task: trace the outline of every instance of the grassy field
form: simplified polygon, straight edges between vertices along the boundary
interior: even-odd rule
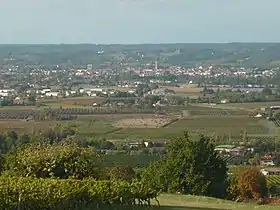
[[[0,111],[3,110],[31,110],[38,109],[38,107],[34,106],[7,106],[3,107],[0,107]]]
[[[180,135],[185,131],[190,131],[195,136],[200,133],[204,133],[209,135],[216,134],[222,135],[225,134],[230,134],[232,138],[239,137],[242,130],[246,130],[249,135],[266,135],[270,134],[269,129],[263,121],[266,121],[263,119],[257,119],[245,117],[217,117],[213,116],[209,117],[197,117],[181,119],[178,120],[165,127],[151,128],[153,127],[134,127],[134,125],[118,128],[114,127],[115,123],[123,119],[134,121],[133,116],[129,117],[129,115],[109,115],[106,117],[101,116],[95,117],[87,116],[89,117],[78,118],[77,122],[80,126],[80,132],[83,134],[103,136],[104,137],[111,140],[120,140],[159,139],[163,140]],[[115,117],[108,117],[113,116]]]
[[[0,121],[0,132],[4,132],[9,130],[13,130],[19,132],[35,132],[41,130],[45,130],[45,129],[53,126],[60,123],[64,123],[66,122],[54,121],[41,121],[37,122],[33,121],[12,120],[2,120],[4,121]]]
[[[184,210],[182,209],[191,210],[251,210],[255,209],[264,210],[279,210],[280,206],[264,205],[242,204],[234,202],[229,201],[203,197],[194,196],[182,195],[176,195],[164,194],[159,197],[159,201],[162,207],[157,209],[176,210]]]
[[[214,117],[206,118],[198,118],[186,119],[182,119],[170,125],[170,128],[175,129],[180,128],[184,128],[190,131],[197,132],[208,133],[216,133],[220,134],[225,133],[230,133],[234,135],[239,135],[242,130],[247,130],[248,134],[266,134],[269,130],[263,126],[260,122],[260,120],[251,118],[243,118],[223,117],[223,118],[212,116]]]
[[[88,106],[92,106],[95,103],[102,103],[104,100],[104,98],[94,97],[96,98],[90,97],[76,97],[74,98],[57,99],[51,100],[46,100],[38,101],[38,105],[40,103],[46,105],[44,106],[49,106],[55,108],[63,107],[64,108],[83,108]]]
[[[279,106],[280,104],[280,102],[256,102],[254,103],[234,103],[224,104],[220,104],[219,107],[231,107],[236,108],[253,109],[258,109],[269,106]]]
[[[233,138],[239,138],[242,130],[246,130],[249,135],[276,135],[276,129],[274,133],[265,119],[254,119],[247,116],[247,111],[240,111],[236,109],[215,108],[201,105],[188,105],[184,107],[169,107],[168,113],[164,116],[160,116],[153,114],[99,114],[84,116],[78,116],[77,120],[70,122],[78,124],[79,130],[79,134],[83,135],[103,137],[110,140],[133,140],[150,139],[165,140],[179,135],[186,131],[190,131],[194,137],[198,134],[203,133],[208,135],[217,134],[221,135],[228,134]],[[10,129],[14,130],[27,132],[46,128],[54,125],[58,123],[68,123],[69,121],[58,122],[54,121],[44,121],[40,122],[13,120],[2,120],[0,123],[0,131],[5,131]],[[78,98],[58,100],[56,104],[54,101],[47,101],[47,103],[61,105],[62,103],[66,106],[82,106],[82,104],[91,103],[91,99],[87,98],[83,98],[79,105],[72,105],[77,103]]]

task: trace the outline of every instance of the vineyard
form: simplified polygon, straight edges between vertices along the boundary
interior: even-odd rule
[[[280,127],[280,119],[273,119],[272,121],[276,127]]]
[[[277,138],[277,136],[259,136],[251,135],[253,136],[248,136],[248,140],[251,141],[253,140],[265,142],[274,142]]]
[[[196,116],[206,116],[204,115],[211,116],[227,116],[228,114],[228,112],[224,110],[192,110],[190,111],[191,115]]]
[[[256,135],[263,134],[267,134],[268,130],[268,129],[264,127],[260,124],[258,119],[250,118],[246,118],[222,117],[224,118],[216,117],[217,118],[213,117],[209,118],[205,118],[181,119],[167,127],[169,128],[176,129],[181,128],[186,130],[186,129],[191,132],[195,132],[211,134],[231,134],[231,136],[240,135],[240,134],[244,129],[246,130],[248,134]]]
[[[280,187],[280,176],[278,175],[268,175],[270,176],[266,176],[267,183],[270,184],[274,184]]]
[[[48,109],[26,110],[1,110],[0,113],[0,120],[24,119],[37,120],[46,120],[46,118],[49,120],[70,120],[75,119],[77,115],[87,115],[110,114],[155,114],[153,113],[159,114],[163,114],[163,113],[159,111],[155,111],[154,109],[136,109],[122,108],[118,109],[104,108],[96,107],[98,108],[67,108],[63,109],[57,108],[53,109],[47,108]]]

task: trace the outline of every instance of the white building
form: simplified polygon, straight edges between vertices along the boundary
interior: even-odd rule
[[[5,97],[12,95],[16,92],[15,91],[14,89],[4,89],[0,90],[0,96]]]
[[[280,177],[280,168],[271,168],[267,169],[261,169],[261,173],[266,176],[271,175],[279,175]]]
[[[46,95],[46,97],[57,97],[61,94],[58,92],[48,92],[44,95]]]

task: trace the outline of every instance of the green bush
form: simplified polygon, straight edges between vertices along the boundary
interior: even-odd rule
[[[14,165],[9,169],[11,172],[13,174],[25,177],[48,178],[59,178],[63,179],[72,178],[80,179],[87,178],[98,178],[100,174],[99,173],[99,167],[101,159],[91,148],[81,148],[74,144],[63,143],[54,145],[46,144],[36,145],[32,145],[26,148],[20,149],[16,152],[14,159]]]
[[[76,180],[72,179],[40,179],[29,177],[6,177],[2,176],[0,179],[0,209],[79,209],[88,208],[94,209],[98,208],[103,209],[107,206],[132,206],[137,203],[141,203],[145,202],[149,205],[150,199],[157,198],[158,192],[140,182],[135,181],[131,183],[120,181],[97,181],[93,179]]]

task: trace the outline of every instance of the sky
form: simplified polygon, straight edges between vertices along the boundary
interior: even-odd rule
[[[120,44],[161,43],[201,43],[240,42],[280,42],[280,29],[279,25],[280,15],[280,0],[0,0],[0,44],[46,44],[69,43]]]

